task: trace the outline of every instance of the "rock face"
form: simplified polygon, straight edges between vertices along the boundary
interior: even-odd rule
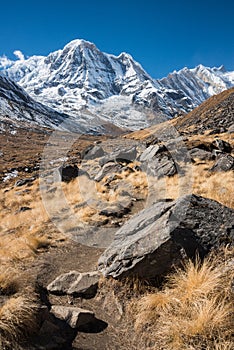
[[[156,144],[157,145],[151,145],[148,147],[146,149],[141,155],[139,159],[141,161],[139,162],[151,161],[151,160],[160,150],[160,146]]]
[[[193,258],[198,254],[203,257],[213,248],[220,246],[222,244],[233,243],[234,239],[234,210],[223,206],[216,201],[193,195],[187,195],[174,201],[166,202],[161,201],[142,211],[133,217],[123,226],[116,232],[114,241],[106,250],[100,258],[98,266],[100,271],[106,276],[111,276],[115,278],[135,275],[144,278],[150,278],[167,273],[173,265],[181,262],[181,254],[185,252],[188,257]]]
[[[163,155],[163,156],[153,159],[148,165],[149,173],[153,175],[154,176],[158,176],[156,177],[160,178],[164,176],[172,176],[176,174],[178,165],[174,162],[174,160],[167,155]]]

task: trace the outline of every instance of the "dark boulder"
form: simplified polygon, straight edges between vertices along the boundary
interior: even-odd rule
[[[188,195],[171,202],[163,201],[158,202],[134,216],[117,231],[113,242],[106,250],[100,258],[98,265],[100,271],[106,276],[111,276],[115,278],[131,276],[132,275],[147,279],[168,273],[173,265],[181,264],[181,256],[185,254],[190,258],[194,259],[198,255],[202,258],[207,255],[210,250],[218,247],[223,244],[233,244],[234,240],[234,210],[226,207],[213,200],[193,195]]]
[[[214,140],[213,145],[220,151],[225,153],[229,153],[233,150],[232,149],[231,145],[227,142],[220,139],[215,139],[215,142]]]
[[[59,168],[59,172],[61,177],[61,181],[65,182],[69,182],[80,175],[82,175],[79,173],[80,171],[76,165],[64,165]]]

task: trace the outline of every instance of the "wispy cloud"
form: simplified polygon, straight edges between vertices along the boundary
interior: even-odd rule
[[[19,50],[15,50],[14,53],[15,56],[20,60],[24,60],[25,58],[23,53]]]

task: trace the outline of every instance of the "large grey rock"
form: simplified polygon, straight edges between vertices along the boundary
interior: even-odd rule
[[[173,265],[181,263],[181,255],[186,253],[189,258],[194,258],[198,253],[202,258],[213,248],[218,247],[222,244],[233,243],[234,237],[234,211],[226,207],[215,201],[194,195],[188,195],[173,201],[161,201],[142,211],[133,217],[123,226],[116,232],[114,240],[99,259],[98,266],[99,270],[106,276],[119,277],[125,277],[131,275],[135,275],[145,278],[150,278],[167,273]]]
[[[135,146],[132,147],[116,151],[113,152],[101,158],[100,157],[99,164],[102,166],[107,163],[109,162],[113,162],[113,161],[129,163],[134,161],[136,159],[137,155],[137,150]]]
[[[74,294],[78,296],[89,297],[93,296],[95,294],[100,276],[100,273],[96,271],[90,272],[81,273],[77,271],[70,271],[59,276],[47,286],[47,290],[51,293],[58,294],[66,294],[70,295]]]
[[[101,181],[104,177],[108,175],[117,173],[121,172],[122,167],[121,164],[116,163],[112,162],[108,163],[106,163],[96,175],[94,178],[95,181]]]
[[[75,329],[86,325],[95,321],[95,317],[93,312],[80,308],[74,307],[70,307],[58,305],[53,305],[51,309],[51,313],[56,317],[61,320],[65,321],[71,328]]]
[[[222,154],[216,162],[210,169],[210,171],[228,171],[234,169],[234,159],[231,155],[227,154]]]
[[[160,148],[160,146],[156,144],[157,145],[151,145],[144,150],[142,154],[141,154],[139,158],[140,162],[151,161],[154,156],[159,152]]]
[[[105,153],[102,147],[98,145],[91,145],[83,152],[82,157],[83,158],[87,160],[91,160],[102,157],[106,154]]]
[[[147,173],[151,175],[156,176],[159,178],[163,177],[164,176],[172,176],[176,174],[178,165],[176,167],[176,163],[173,160],[173,159],[166,155],[161,156],[163,157],[158,157],[151,161],[148,165]]]
[[[198,148],[194,148],[189,151],[190,156],[193,160],[197,158],[201,160],[211,160],[212,158],[212,153],[206,150],[205,150]]]

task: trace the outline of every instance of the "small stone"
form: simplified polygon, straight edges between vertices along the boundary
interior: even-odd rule
[[[95,318],[94,313],[88,310],[80,308],[74,307],[57,305],[53,305],[51,309],[51,313],[56,317],[61,320],[65,321],[71,328],[76,329],[87,324],[95,321]]]
[[[70,272],[63,274],[59,276],[47,286],[47,290],[51,293],[58,294],[62,294],[75,295],[85,297],[91,297],[95,295],[97,288],[98,283],[100,276],[99,272],[93,271],[95,272],[89,272],[81,273],[77,271],[70,271]]]

